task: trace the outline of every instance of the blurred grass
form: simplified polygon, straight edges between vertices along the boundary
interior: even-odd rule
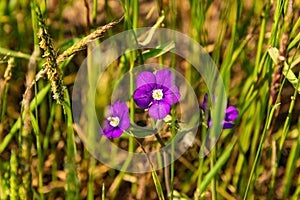
[[[28,189],[21,198],[29,199],[31,191],[35,199],[161,199],[165,198],[202,199],[300,199],[300,189],[300,128],[299,73],[300,9],[300,0],[216,1],[179,0],[161,1],[138,1],[132,0],[118,1],[96,0],[90,1],[76,0],[68,2],[63,0],[39,1],[35,0],[23,1],[0,1],[0,107],[1,111],[0,132],[0,199],[18,199],[20,192],[17,188],[22,184],[22,179],[26,178]],[[206,127],[200,127],[195,143],[182,157],[171,165],[167,174],[162,170],[143,175],[120,172],[108,168],[93,158],[84,147],[73,128],[72,112],[68,93],[72,92],[72,88],[78,67],[90,50],[85,50],[87,40],[101,37],[101,41],[121,31],[144,26],[157,26],[175,29],[188,35],[200,43],[210,54],[219,68],[223,78],[230,104],[236,106],[240,113],[234,129],[224,130],[213,153],[204,158],[198,159],[201,142],[205,137]],[[53,41],[54,50],[58,59],[57,63],[67,90],[63,105],[57,105],[53,99],[48,81],[41,72],[32,90],[30,106],[25,110],[20,107],[27,86],[24,86],[29,74],[27,67],[32,53],[41,49],[37,36],[38,30],[35,11],[37,6],[41,9],[42,15]],[[205,87],[202,79],[189,64],[173,55],[169,56],[165,52],[146,51],[142,52],[131,52],[113,64],[108,71],[111,75],[117,72],[120,76],[139,64],[155,60],[161,64],[169,63],[184,75],[194,88],[201,103]],[[30,128],[28,134],[32,141],[26,164],[19,160],[24,147],[21,142],[24,118],[30,112]],[[135,151],[138,147],[132,137],[122,137],[115,142],[127,146],[130,151]],[[36,62],[35,74],[41,71],[46,60],[38,54]],[[96,28],[119,18],[125,14],[124,20],[109,26],[97,33]],[[97,105],[105,105],[110,99],[104,95],[98,99]],[[275,58],[269,53],[270,47],[278,49],[278,54]],[[10,68],[10,58],[14,58],[14,68]],[[7,79],[4,72],[11,70],[11,76]],[[112,93],[112,87],[108,87],[107,95]],[[162,44],[168,49],[173,44]],[[171,183],[171,194],[166,190]],[[134,103],[130,102],[131,110],[134,110]],[[134,111],[130,115],[133,121]],[[146,144],[147,149],[152,145]]]

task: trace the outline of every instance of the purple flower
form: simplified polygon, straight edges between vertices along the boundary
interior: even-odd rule
[[[230,122],[234,121],[238,116],[238,114],[239,114],[237,109],[233,106],[228,106],[230,107],[227,107],[225,115],[225,119],[223,123],[223,128],[226,129],[233,128],[234,126],[235,125]]]
[[[138,106],[144,109],[148,108],[149,115],[155,119],[162,119],[168,115],[170,111],[171,105],[177,103],[180,98],[179,90],[174,84],[174,78],[172,72],[166,69],[164,70],[160,70],[153,73],[149,72],[141,72],[137,77],[136,82],[137,88],[134,93],[133,98]]]
[[[104,135],[108,138],[116,138],[120,136],[123,132],[125,130],[130,126],[129,111],[127,106],[125,102],[117,101],[113,104],[114,105],[109,106],[109,110],[106,118],[104,121],[104,126],[103,130],[99,133]]]
[[[229,129],[234,127],[234,124],[232,123],[238,116],[238,111],[234,106],[230,106],[226,108],[225,114],[225,118],[223,122],[223,129]],[[207,94],[205,94],[203,103],[200,107],[204,112],[205,114],[208,108],[207,98]],[[208,126],[210,127],[212,124],[212,122],[209,115],[208,120]]]
[[[207,101],[207,96],[209,95],[205,94],[204,97],[204,99],[202,105],[201,104],[200,109],[204,111],[205,113],[207,108],[208,110]]]

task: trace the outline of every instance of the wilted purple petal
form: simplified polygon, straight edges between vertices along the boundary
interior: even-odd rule
[[[200,107],[201,110],[205,111],[207,108],[207,99],[208,95],[206,94],[205,93],[204,98],[202,105]]]
[[[234,121],[238,116],[238,110],[233,106],[229,106],[226,110],[225,116],[225,120],[228,121]]]
[[[171,108],[169,104],[163,101],[155,101],[150,107],[148,113],[149,111],[149,115],[155,119],[162,119],[166,117],[169,113],[170,112],[170,108]]]
[[[180,97],[181,96],[177,87],[176,86],[172,86],[174,87],[167,89],[166,87],[164,90],[164,101],[168,103],[170,105],[177,103],[179,101]]]
[[[209,119],[207,124],[209,128],[210,127],[212,126],[212,122],[211,119]]]
[[[223,124],[223,129],[227,129],[232,128],[235,126],[232,122],[238,117],[238,110],[233,106],[228,106],[225,113],[225,119],[222,124]],[[206,111],[208,109],[207,100],[207,94],[205,94],[204,97],[203,104],[199,107],[204,111]],[[208,117],[208,121],[207,123],[210,128],[212,124],[212,122],[210,118],[210,114]]]
[[[153,99],[152,98],[152,91],[153,89],[151,85],[143,85],[135,90],[133,97],[134,100],[138,106],[145,109],[146,108],[148,108]]]
[[[150,72],[142,72],[137,76],[136,80],[136,84],[137,88],[141,87],[145,85],[151,84],[155,84],[156,83],[156,79],[154,74]]]
[[[166,86],[164,87],[171,88],[174,84],[174,80],[172,72],[170,70],[164,69],[166,70],[161,70],[157,71],[155,75],[156,79],[156,83],[159,85]]]

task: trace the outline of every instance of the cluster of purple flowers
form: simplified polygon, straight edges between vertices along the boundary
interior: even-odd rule
[[[229,129],[234,127],[233,121],[238,117],[238,110],[233,106],[228,106],[226,109],[225,114],[225,118],[223,122],[223,129]],[[207,99],[208,95],[206,94],[205,93],[203,103],[200,107],[200,109],[204,111],[205,115],[207,113],[208,109],[208,103]],[[207,123],[209,127],[212,125],[212,122],[209,115],[208,120],[208,122]]]
[[[156,71],[154,73],[145,71],[140,73],[137,77],[136,82],[136,86],[137,88],[133,94],[133,98],[137,106],[144,109],[148,109],[148,112],[151,117],[155,119],[164,119],[170,112],[172,105],[177,103],[181,96],[178,88],[174,83],[174,78],[172,72],[169,70],[165,69]],[[130,124],[129,114],[129,110],[125,102],[117,101],[109,107],[109,111],[104,122],[103,131],[99,132],[109,138],[116,138],[120,136],[125,130],[129,128]],[[231,122],[237,118],[238,112],[236,108],[230,105],[226,110],[226,115],[223,124],[223,129],[231,128],[235,125]],[[204,96],[204,101],[200,108],[206,112],[207,108],[207,95]],[[211,121],[209,120],[207,125],[211,126]]]
[[[149,115],[155,119],[162,119],[166,117],[170,112],[171,106],[179,101],[180,97],[179,90],[174,84],[174,78],[172,72],[169,70],[159,70],[153,73],[149,72],[142,72],[137,76],[136,83],[137,88],[134,93],[133,98],[136,104],[140,107],[144,109],[148,109]],[[109,107],[109,111],[104,122],[103,131],[99,132],[109,138],[116,138],[120,136],[130,126],[129,111],[127,106],[125,102],[118,101]]]

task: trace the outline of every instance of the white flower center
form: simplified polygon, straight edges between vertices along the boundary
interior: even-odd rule
[[[157,100],[161,100],[163,98],[163,94],[162,89],[156,89],[152,91],[152,95],[153,99]]]
[[[106,119],[110,121],[110,125],[114,127],[117,127],[118,126],[120,121],[119,117],[109,117]]]

